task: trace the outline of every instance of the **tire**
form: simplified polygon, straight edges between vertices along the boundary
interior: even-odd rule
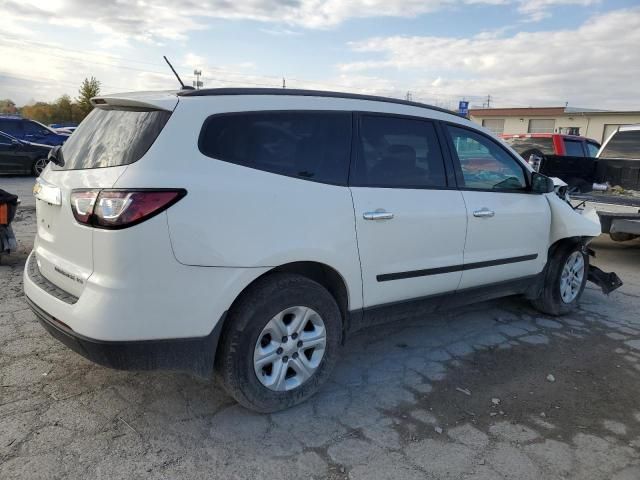
[[[532,300],[533,306],[538,310],[546,314],[554,316],[566,315],[576,309],[580,298],[584,290],[587,280],[589,264],[589,260],[588,256],[584,251],[582,245],[578,243],[565,243],[558,246],[548,260],[544,280],[544,285],[540,295],[537,299]],[[579,258],[582,258],[582,267],[580,273],[582,277],[581,281],[564,297],[562,291],[563,279],[563,272],[568,263],[575,259],[579,264]],[[563,292],[567,293],[566,288]]]
[[[303,276],[283,273],[275,273],[261,279],[239,298],[230,311],[218,349],[216,361],[217,374],[227,392],[246,408],[265,413],[283,410],[304,401],[314,394],[330,375],[338,357],[342,338],[342,320],[340,310],[334,298],[323,286]],[[323,333],[325,337],[324,351],[320,346],[306,349],[302,339],[309,339],[309,345]],[[274,361],[261,367],[259,362],[253,362],[267,351],[272,352],[264,357],[276,357]],[[294,326],[300,318],[305,318],[306,324],[294,330]],[[288,329],[286,338],[275,338],[283,332],[281,328]],[[308,378],[301,371],[311,372],[311,364],[315,368]],[[274,325],[281,329],[270,328]],[[276,372],[285,372],[281,376]]]
[[[48,161],[46,157],[36,159],[33,163],[32,168],[32,174],[37,177],[39,177],[42,172],[46,167],[48,163]]]
[[[609,235],[612,241],[619,242],[629,241],[634,239],[638,237],[637,235],[621,232],[610,232]]]

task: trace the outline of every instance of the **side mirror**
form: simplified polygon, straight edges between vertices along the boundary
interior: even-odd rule
[[[532,172],[531,181],[531,187],[533,192],[538,193],[550,193],[554,191],[555,187],[552,179],[544,175],[537,172]]]

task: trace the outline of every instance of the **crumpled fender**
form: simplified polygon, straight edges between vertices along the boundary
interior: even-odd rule
[[[559,240],[564,238],[577,237],[597,237],[601,232],[601,225],[598,217],[587,211],[583,215],[572,208],[568,203],[564,201],[555,193],[549,193],[545,195],[550,206],[551,212],[551,223],[549,245],[553,244]]]

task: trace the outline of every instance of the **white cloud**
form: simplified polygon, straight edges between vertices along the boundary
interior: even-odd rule
[[[333,27],[353,18],[378,17],[412,17],[442,9],[481,4],[490,5],[515,4],[523,14],[532,19],[544,18],[552,6],[564,4],[588,5],[597,0],[326,0],[251,0],[245,1],[213,0],[184,0],[178,4],[169,0],[158,0],[127,2],[100,0],[0,0],[0,12],[12,12],[12,22],[3,21],[4,28],[25,30],[27,25],[34,22],[47,23],[69,28],[79,28],[88,27],[106,37],[115,37],[105,41],[110,45],[121,45],[129,38],[147,43],[156,44],[164,40],[186,40],[189,32],[208,28],[205,20],[209,18],[254,20],[274,24],[280,24],[280,28],[266,29],[269,33],[283,35],[295,35],[297,31],[282,26],[317,29]]]
[[[528,21],[539,21],[550,16],[550,9],[553,7],[566,5],[583,6],[587,6],[601,2],[598,0],[520,0],[518,10],[527,17]]]
[[[556,31],[520,32],[510,36],[495,38],[480,36],[475,38],[400,36],[374,38],[352,44],[353,51],[379,55],[383,58],[342,64],[340,68],[344,74],[358,74],[386,69],[400,70],[409,77],[422,79],[416,86],[416,90],[444,95],[492,95],[506,103],[512,102],[538,104],[571,102],[572,104],[629,108],[629,102],[636,102],[635,107],[640,107],[637,92],[637,80],[640,76],[640,49],[634,47],[640,44],[640,7],[596,16],[577,29]]]

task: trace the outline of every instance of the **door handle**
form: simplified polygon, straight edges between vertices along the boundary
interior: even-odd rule
[[[363,213],[363,218],[366,220],[389,220],[394,218],[394,213],[388,212],[383,209],[377,209],[376,211]]]
[[[482,209],[474,211],[473,214],[474,217],[485,218],[489,218],[494,216],[495,212],[485,207],[482,208]]]

